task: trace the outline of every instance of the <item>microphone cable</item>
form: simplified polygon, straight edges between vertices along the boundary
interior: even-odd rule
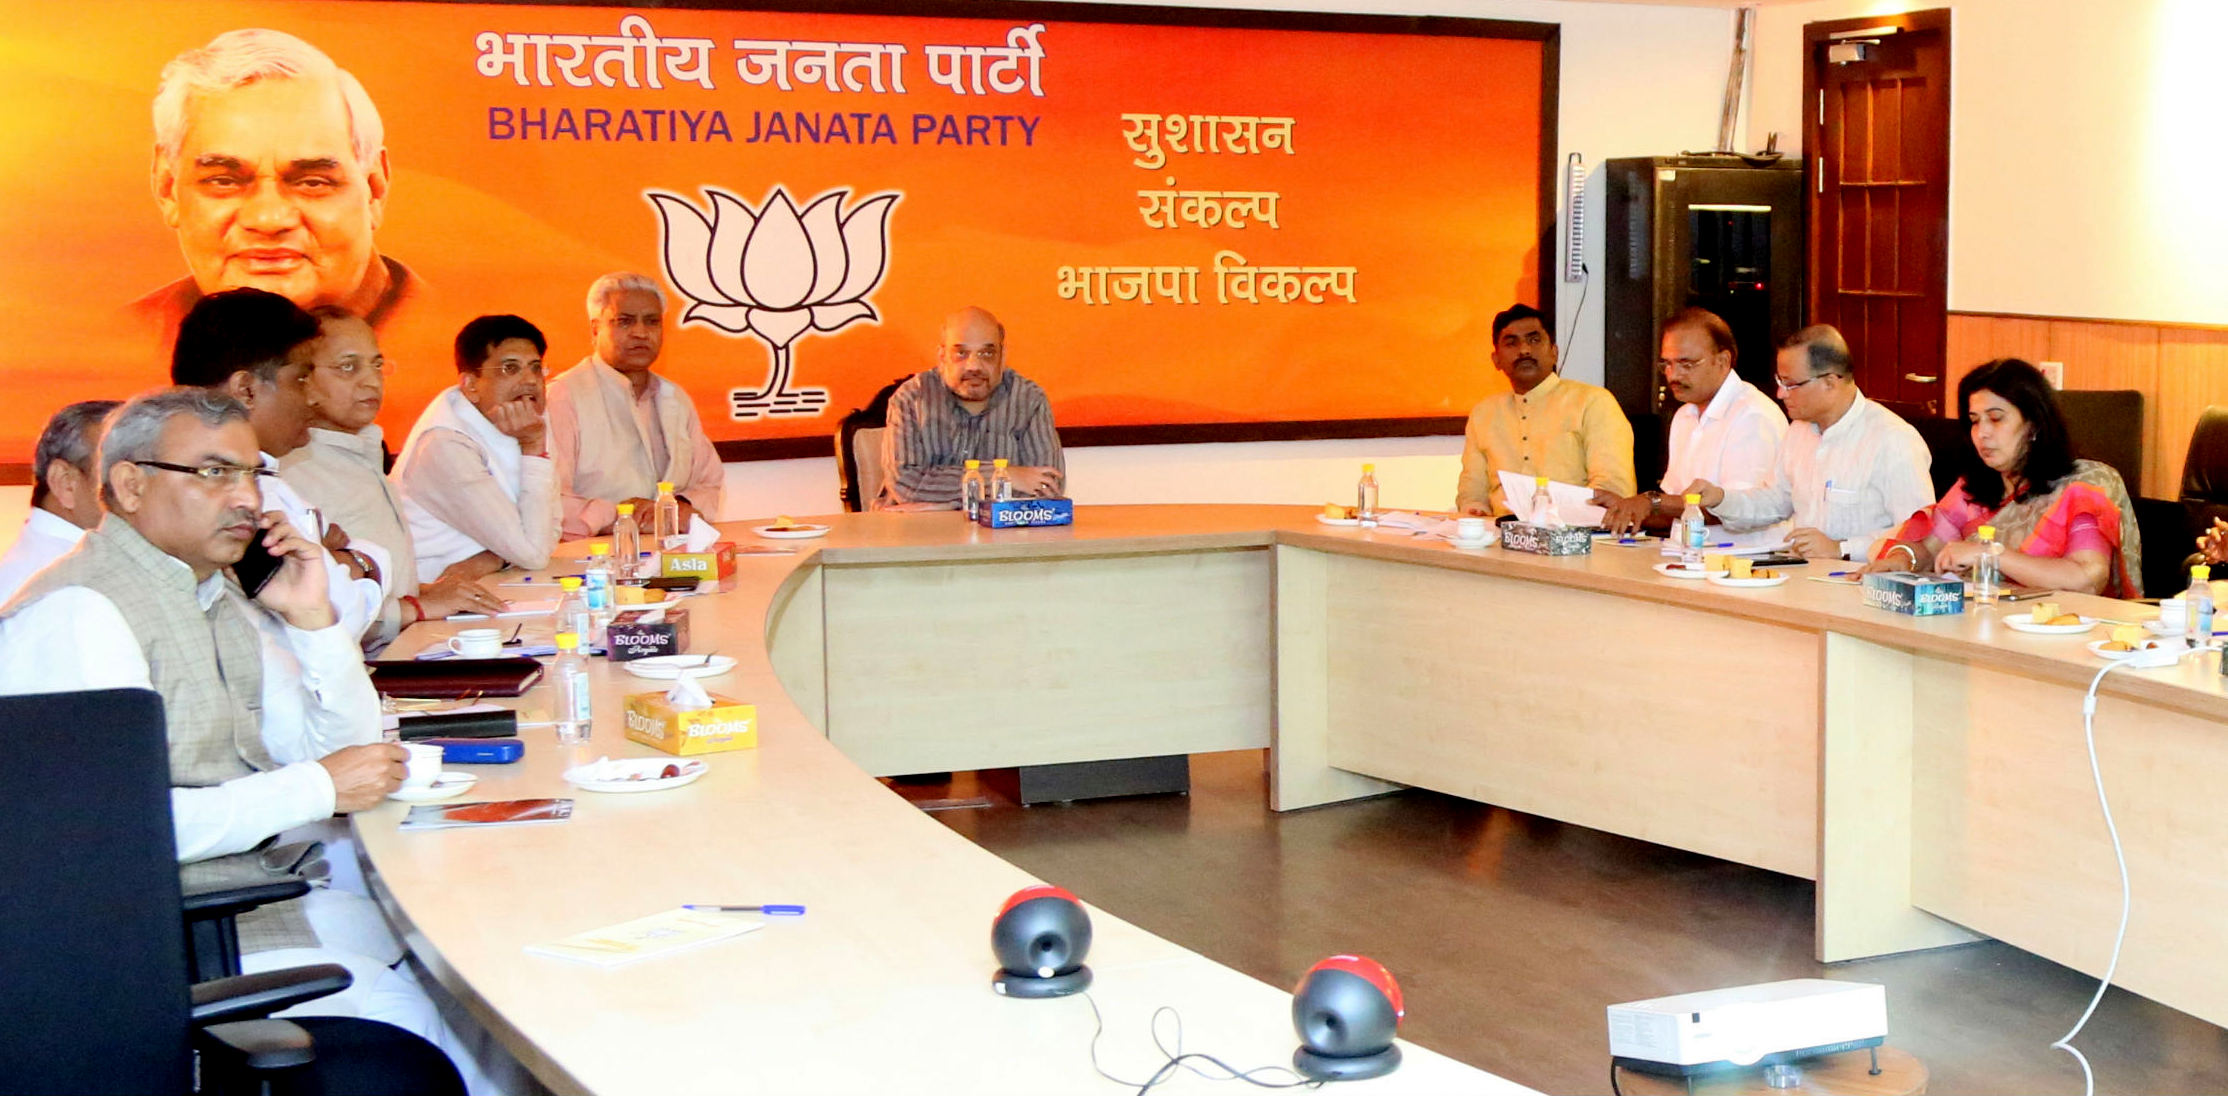
[[[1105,1070],[1098,1060],[1097,1047],[1104,1030],[1103,1015],[1090,993],[1081,994],[1093,1013],[1095,1028],[1089,1047],[1092,1066],[1100,1076],[1143,1096],[1181,1071],[1186,1070],[1212,1081],[1241,1080],[1259,1088],[1272,1089],[1318,1088],[1327,1082],[1307,1078],[1285,1066],[1267,1066],[1241,1070],[1209,1054],[1182,1051],[1182,1018],[1173,1006],[1161,1006],[1151,1015],[1150,1028],[1155,1048],[1166,1060],[1142,1083],[1117,1077]],[[1174,1020],[1174,1050],[1164,1041],[1159,1027],[1163,1013]],[[1291,1080],[1265,1080],[1255,1075],[1281,1073]],[[1206,1063],[1221,1071],[1220,1075],[1208,1072],[1198,1063]]]

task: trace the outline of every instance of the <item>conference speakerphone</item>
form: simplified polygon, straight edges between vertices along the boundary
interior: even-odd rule
[[[1884,985],[1813,979],[1795,979],[1610,1005],[1606,1011],[1614,1066],[1665,1076],[1685,1076],[1789,1062],[1883,1045],[1887,1033]]]

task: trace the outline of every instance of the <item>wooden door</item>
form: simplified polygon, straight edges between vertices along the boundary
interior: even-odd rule
[[[1805,25],[1810,215],[1809,322],[1833,324],[1848,338],[1861,388],[1875,398],[1941,408],[1946,344],[1947,207],[1949,107],[1949,12],[1934,11]]]

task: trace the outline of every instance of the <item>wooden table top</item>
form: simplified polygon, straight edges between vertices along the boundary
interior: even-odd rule
[[[2103,665],[2078,638],[2013,633],[1990,611],[1921,619],[1864,608],[1859,589],[1806,581],[1814,563],[1777,589],[1729,589],[1654,574],[1655,550],[1605,547],[1588,556],[1550,558],[1317,524],[1312,508],[1269,506],[1081,507],[1071,528],[985,531],[950,513],[837,515],[825,539],[771,542],[751,534],[752,520],[722,526],[735,542],[796,548],[795,555],[744,556],[721,592],[691,601],[692,653],[718,651],[739,664],[709,687],[759,707],[760,748],[710,756],[711,772],[688,788],[636,796],[574,792],[559,776],[569,764],[599,756],[657,756],[622,738],[620,696],[654,688],[594,659],[598,722],[590,745],[563,750],[546,729],[529,730],[523,763],[488,767],[467,800],[572,794],[577,814],[564,825],[400,834],[400,803],[356,815],[361,850],[377,869],[387,906],[427,965],[556,1090],[601,1093],[883,1090],[930,1085],[972,1092],[1101,1091],[1087,1052],[1094,1021],[1085,1001],[1006,1001],[989,992],[988,923],[1007,894],[1036,880],[907,805],[845,759],[787,698],[767,658],[771,608],[814,567],[1304,547],[1331,553],[1460,570],[1702,608],[1815,632],[1823,630],[2080,685]],[[1265,984],[1095,910],[1094,995],[1108,1023],[1099,1058],[1117,1076],[1142,1078],[1159,1063],[1145,1025],[1154,1007],[1171,1003],[1183,1013],[1187,1045],[1255,1066],[1290,1060],[1289,990]],[[523,947],[654,913],[688,902],[799,902],[812,912],[698,951],[609,971],[526,954]],[[2228,716],[2228,700],[2209,656],[2166,669],[2113,673],[2103,691],[2215,718]],[[1406,1066],[1373,1088],[1514,1093],[1522,1088],[1411,1045]],[[2156,608],[2070,595],[2058,599],[2070,611],[2136,621]],[[439,623],[411,629],[386,657],[405,658],[460,627]],[[1188,1075],[1176,1089],[1206,1087]]]

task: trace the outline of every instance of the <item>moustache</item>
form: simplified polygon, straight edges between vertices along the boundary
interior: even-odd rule
[[[1538,362],[1535,356],[1525,355],[1515,359],[1514,364],[1536,366]]]

